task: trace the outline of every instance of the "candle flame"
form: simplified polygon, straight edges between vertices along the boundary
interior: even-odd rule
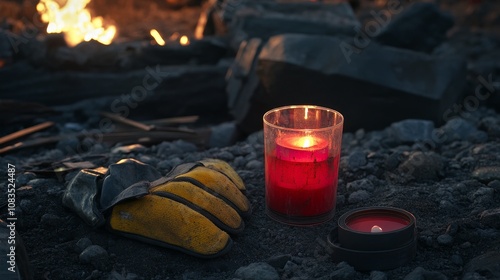
[[[307,120],[308,118],[308,109],[306,106],[305,110],[304,119]]]
[[[383,230],[380,226],[376,225],[375,225],[371,228],[371,232],[374,233],[384,232],[383,231]]]
[[[316,142],[314,138],[310,136],[304,136],[306,137],[301,137],[296,139],[293,143],[294,146],[305,148],[308,148],[313,146],[316,145]]]

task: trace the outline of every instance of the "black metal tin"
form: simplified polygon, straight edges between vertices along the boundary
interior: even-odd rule
[[[353,210],[346,213],[339,218],[338,225],[328,236],[327,240],[332,250],[332,257],[335,262],[346,261],[356,269],[361,271],[376,270],[388,270],[396,268],[407,263],[413,259],[416,253],[416,219],[411,213],[402,209],[389,207],[367,207]],[[409,223],[400,229],[384,232],[364,232],[351,229],[348,225],[349,220],[358,217],[364,216],[368,217],[371,215],[385,215],[405,220]]]

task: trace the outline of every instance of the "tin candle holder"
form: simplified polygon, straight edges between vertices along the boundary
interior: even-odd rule
[[[264,114],[265,173],[266,195],[266,213],[272,218],[280,222],[293,225],[309,225],[318,224],[329,220],[334,216],[338,177],[338,167],[342,137],[343,117],[339,112],[323,107],[307,105],[281,107],[271,110]]]
[[[346,213],[339,218],[337,227],[328,235],[327,240],[329,245],[332,250],[332,257],[335,262],[346,261],[357,270],[363,271],[376,270],[388,270],[396,268],[403,265],[412,260],[416,253],[416,219],[411,213],[402,209],[389,207],[367,207],[353,210]]]

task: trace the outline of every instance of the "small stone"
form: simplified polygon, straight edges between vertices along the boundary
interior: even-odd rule
[[[266,262],[272,266],[277,269],[283,269],[287,262],[291,260],[291,255],[287,254],[285,255],[276,255],[269,258]]]
[[[72,155],[81,152],[80,141],[78,137],[74,136],[66,136],[59,141],[56,146],[57,148],[58,149],[64,152],[64,154]]]
[[[453,237],[451,235],[447,234],[443,234],[443,235],[438,236],[437,240],[438,244],[442,245],[443,246],[449,246],[453,244]]]
[[[196,146],[194,144],[186,142],[181,140],[176,140],[178,141],[170,142],[163,142],[159,144],[156,148],[156,152],[157,156],[166,158],[167,157],[174,155],[181,155],[189,152],[193,152],[197,150]]]
[[[127,273],[127,276],[126,274],[125,280],[135,280],[139,279],[139,276],[137,274],[131,273]]]
[[[103,276],[101,271],[97,270],[93,270],[90,275],[86,278],[84,279],[86,280],[101,279],[102,275]],[[109,279],[108,280],[112,279],[111,280],[114,278],[111,278]],[[110,277],[112,276],[111,274]]]
[[[35,173],[29,172],[24,172],[26,173],[19,174],[16,179],[16,184],[19,186],[24,186],[28,184],[28,182],[36,178],[37,177]]]
[[[44,160],[51,160],[58,161],[62,159],[65,156],[62,150],[57,149],[53,149],[46,152],[43,157]]]
[[[178,154],[183,154],[191,152],[196,152],[197,150],[197,148],[195,144],[182,140],[177,140],[173,142],[172,143],[177,151]]]
[[[454,255],[452,255],[450,259],[452,263],[456,265],[461,266],[463,265],[463,260],[461,256],[456,254]]]
[[[353,191],[364,190],[368,192],[372,192],[373,191],[375,187],[373,183],[370,180],[366,179],[361,179],[348,183],[347,183],[346,187],[348,191]]]
[[[482,279],[500,279],[500,252],[492,251],[476,257],[466,264],[464,269],[465,273],[463,279],[474,279],[472,274],[478,273],[481,275],[488,275],[488,278],[479,278]]]
[[[436,180],[443,171],[444,165],[442,158],[437,154],[433,152],[422,152],[418,151],[410,154],[408,158],[397,169],[408,178],[419,180]]]
[[[457,223],[452,223],[447,227],[446,231],[446,234],[448,234],[452,236],[455,236],[457,233],[459,229],[459,227]]]
[[[92,241],[88,238],[80,238],[76,243],[75,250],[77,253],[81,253],[82,252],[87,248],[92,245]]]
[[[443,280],[448,280],[448,278],[443,274],[439,272],[435,271],[428,271],[421,267],[417,267],[403,279],[406,280],[420,280],[424,279]]]
[[[476,169],[472,172],[472,177],[480,181],[485,182],[489,182],[495,180],[500,180],[500,167],[498,166],[490,166],[486,167],[480,167]]]
[[[85,129],[81,124],[73,122],[67,122],[69,123],[65,123],[63,127],[66,130],[70,130],[74,132],[79,132]]]
[[[356,203],[361,202],[370,198],[370,194],[366,191],[364,190],[360,190],[352,193],[348,198],[348,202],[352,204]]]
[[[361,151],[354,151],[348,156],[347,157],[345,161],[346,167],[347,169],[352,170],[357,170],[362,167],[366,165],[367,163],[366,153]]]
[[[393,137],[397,141],[401,143],[413,143],[421,141],[426,141],[431,140],[432,133],[434,129],[434,123],[431,121],[424,120],[408,119],[410,120],[405,120],[391,124],[389,132],[389,135]]]
[[[299,268],[299,265],[291,260],[285,264],[285,265],[283,269],[285,272],[286,273],[291,275],[295,271]]]
[[[45,214],[41,217],[41,221],[40,221],[43,225],[53,227],[59,226],[63,220],[59,216],[52,214]]]
[[[46,187],[47,186],[53,184],[54,181],[49,179],[40,179],[36,178],[36,179],[31,180],[26,184],[31,186],[34,188]]]
[[[141,162],[152,166],[156,166],[158,163],[158,159],[156,157],[152,157],[147,155],[140,155],[137,159]]]
[[[227,122],[212,127],[209,142],[209,147],[225,147],[234,144],[234,142],[237,132],[236,124],[233,122]]]
[[[109,257],[107,252],[105,249],[98,245],[92,245],[88,247],[79,255],[79,260],[83,263],[87,263],[92,264],[95,268],[100,270],[102,271],[107,269],[109,261]]]
[[[226,161],[232,161],[234,159],[234,155],[231,153],[227,151],[221,151],[214,156],[217,158]]]
[[[106,280],[126,280],[125,277],[124,277],[119,273],[115,270],[111,271]]]
[[[177,166],[178,165],[179,165],[183,162],[179,157],[175,157],[168,160],[168,162],[169,168],[165,170],[169,170]]]
[[[247,142],[252,145],[258,144],[261,145],[263,144],[264,137],[263,134],[263,130],[260,130],[260,131],[250,134],[247,138],[246,142]]]
[[[263,169],[263,165],[262,161],[256,160],[251,160],[246,164],[246,168],[249,169],[257,170],[262,169]]]
[[[438,135],[437,139],[442,139],[441,142],[448,143],[455,141],[473,140],[479,132],[479,131],[474,124],[461,118],[453,118],[440,128],[436,130],[436,134]]]
[[[489,184],[488,182],[488,187],[495,189],[498,191],[500,191],[500,180],[495,180],[491,181]]]
[[[372,271],[370,274],[370,280],[386,280],[388,279],[386,273],[385,273],[381,271]]]
[[[238,268],[235,273],[235,277],[244,280],[279,280],[280,278],[278,273],[274,267],[269,264],[262,262],[254,263],[247,266]]]
[[[353,279],[356,273],[356,272],[352,266],[345,262],[340,262],[337,266],[336,270],[329,275],[330,279],[349,280]]]
[[[496,209],[491,209],[483,211],[481,214],[480,219],[481,223],[489,227],[500,229],[500,208],[494,208]]]
[[[33,204],[31,200],[26,199],[22,199],[19,204],[20,207],[23,212],[27,214],[32,214],[35,209],[35,205]]]
[[[463,243],[460,245],[460,248],[465,249],[470,248],[472,246],[471,242],[467,241]]]
[[[472,194],[475,203],[480,204],[488,202],[493,200],[495,192],[494,189],[486,187],[481,187]]]
[[[488,134],[488,135],[496,137],[499,137],[500,135],[500,119],[493,117],[487,117],[483,119],[482,119],[480,123],[481,126],[484,127]]]
[[[402,153],[398,152],[395,152],[391,154],[385,159],[385,168],[390,171],[395,169],[400,165],[402,157]]]
[[[238,156],[234,159],[234,162],[233,163],[235,167],[241,167],[245,166],[246,162],[244,157],[242,156]]]

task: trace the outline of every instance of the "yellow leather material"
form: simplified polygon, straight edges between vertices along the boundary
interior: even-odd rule
[[[202,209],[212,215],[222,223],[223,229],[228,231],[237,232],[242,231],[244,224],[238,213],[230,206],[221,199],[207,192],[202,188],[196,186],[189,182],[177,181],[162,184],[152,188],[150,192],[154,194],[162,195],[161,193],[172,195],[174,195]]]
[[[218,171],[224,174],[235,184],[237,188],[241,190],[245,190],[245,186],[243,181],[239,175],[237,173],[227,162],[218,159],[214,159],[208,158],[200,161],[198,161],[204,165],[204,166]]]
[[[243,214],[250,212],[250,203],[246,197],[235,185],[229,178],[220,172],[203,166],[199,166],[186,173],[179,175],[175,177],[174,181],[189,181],[191,178],[200,183],[205,187],[211,190],[220,195],[229,201]]]
[[[152,194],[136,199],[122,202],[114,206],[109,221],[109,226],[112,230],[129,235],[137,236],[141,239],[147,239],[170,248],[175,248],[185,252],[200,256],[210,257],[226,250],[232,243],[228,234],[216,226],[206,217],[183,204],[161,196]]]

